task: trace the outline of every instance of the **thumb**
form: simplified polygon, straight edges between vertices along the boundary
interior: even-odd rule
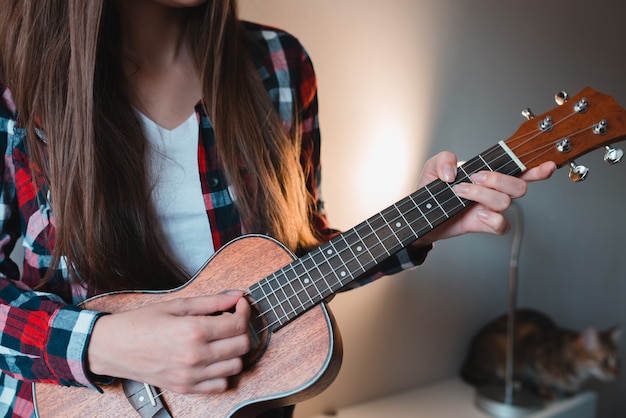
[[[456,155],[448,151],[442,151],[431,158],[426,162],[422,171],[421,177],[418,183],[418,187],[422,187],[434,180],[438,178],[446,182],[450,182],[454,181],[456,174],[456,168],[457,160]]]

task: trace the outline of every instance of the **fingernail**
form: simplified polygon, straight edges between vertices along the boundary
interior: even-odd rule
[[[449,165],[445,165],[443,168],[443,180],[448,183],[453,182],[456,176],[456,170],[453,166]]]
[[[464,194],[469,192],[470,187],[468,183],[459,183],[453,186],[453,190],[458,194]]]
[[[488,211],[482,210],[478,210],[477,212],[477,216],[481,218],[486,220],[490,218],[491,216],[491,215]]]
[[[225,292],[225,293],[232,296],[240,296],[244,293],[238,290],[229,290]]]
[[[475,183],[479,184],[485,182],[487,178],[487,174],[483,172],[480,172],[476,173],[471,176],[471,180]]]

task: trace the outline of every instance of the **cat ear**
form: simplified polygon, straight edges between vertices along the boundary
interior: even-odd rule
[[[599,340],[597,331],[593,328],[587,328],[580,334],[578,339],[580,344],[588,351],[594,350],[599,347]]]

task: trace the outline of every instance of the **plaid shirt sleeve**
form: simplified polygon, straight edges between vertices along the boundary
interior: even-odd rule
[[[70,386],[93,386],[84,367],[87,343],[95,321],[102,313],[83,310],[60,301],[52,295],[33,291],[8,279],[1,279],[0,284],[0,307],[1,345],[0,368],[13,378],[27,382],[55,383]]]
[[[260,54],[260,72],[267,88],[282,119],[291,127],[294,106],[297,110],[300,123],[301,147],[301,163],[307,176],[306,181],[308,190],[314,202],[313,222],[320,236],[325,240],[329,240],[341,233],[330,227],[325,211],[320,191],[321,181],[321,161],[320,156],[321,138],[318,115],[318,101],[316,77],[311,59],[299,41],[288,33],[272,28],[249,24],[266,54]],[[358,287],[382,277],[415,267],[423,263],[432,246],[422,248],[409,247],[391,256],[361,279],[350,284],[349,288]]]
[[[43,382],[70,385],[94,387],[85,368],[85,359],[88,340],[95,321],[102,313],[83,310],[65,303],[57,295],[33,291],[20,280],[18,267],[9,256],[22,232],[29,243],[30,222],[20,220],[20,206],[29,198],[36,199],[31,194],[22,192],[26,187],[17,180],[14,159],[16,143],[23,140],[24,135],[15,125],[14,108],[9,91],[0,86],[2,97],[0,101],[0,147],[4,157],[0,162],[2,181],[0,191],[0,395],[0,413],[4,416],[31,416],[33,411],[31,387],[30,382]]]

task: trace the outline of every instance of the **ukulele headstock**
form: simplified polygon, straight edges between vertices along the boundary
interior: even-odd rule
[[[530,109],[525,109],[522,113],[528,120],[508,139],[504,142],[527,168],[532,168],[546,161],[554,161],[558,168],[568,164],[570,168],[570,178],[574,181],[580,181],[586,178],[588,171],[586,167],[576,164],[575,159],[595,149],[605,147],[604,161],[613,164],[620,162],[624,154],[621,149],[612,147],[611,144],[626,139],[626,111],[612,97],[587,87],[570,99],[566,93],[560,92],[554,96],[558,106],[538,116],[534,116]]]

